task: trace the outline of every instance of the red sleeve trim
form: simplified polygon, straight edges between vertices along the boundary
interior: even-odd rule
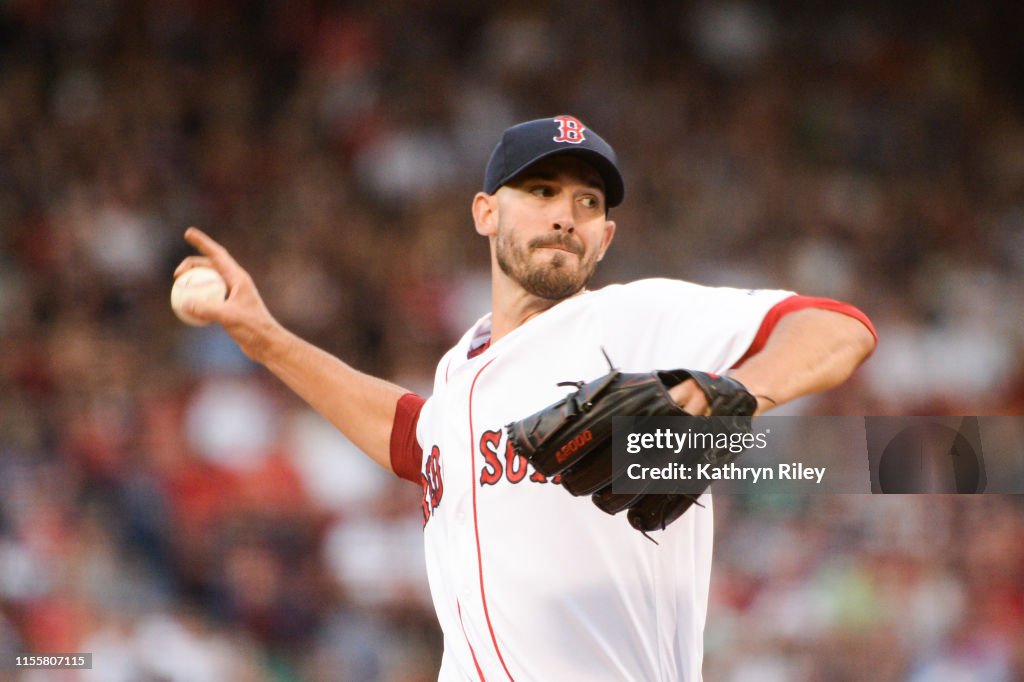
[[[413,393],[407,393],[398,400],[390,440],[390,461],[393,472],[400,478],[419,484],[422,461],[422,449],[416,438],[416,427],[425,399]]]
[[[781,301],[771,308],[764,317],[760,327],[750,346],[741,358],[735,363],[734,368],[739,367],[749,358],[762,350],[775,327],[781,318],[790,313],[807,308],[813,308],[834,311],[854,318],[861,322],[869,331],[877,342],[878,338],[876,330],[867,316],[861,311],[852,305],[831,299],[825,298],[795,295]]]

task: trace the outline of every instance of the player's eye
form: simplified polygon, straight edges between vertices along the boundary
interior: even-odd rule
[[[542,197],[550,197],[554,195],[554,190],[552,187],[545,185],[536,185],[529,190],[531,194],[535,196]]]
[[[600,208],[600,200],[597,196],[591,195],[585,195],[580,198],[580,200],[583,206],[589,209],[596,209]]]

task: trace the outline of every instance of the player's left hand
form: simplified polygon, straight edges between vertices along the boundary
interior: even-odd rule
[[[708,402],[707,397],[700,389],[693,379],[688,379],[668,390],[672,400],[690,415],[699,416],[707,416],[711,414],[711,408]]]
[[[697,416],[708,416],[712,415],[712,409],[705,394],[691,378],[669,389],[669,394],[675,402],[689,414]],[[777,402],[763,395],[755,395],[757,402],[757,408],[754,414],[759,415],[765,411],[777,406]]]
[[[627,463],[615,460],[612,446],[613,416],[635,416],[643,422],[646,418],[695,415],[732,418],[717,421],[713,428],[730,433],[746,431],[759,402],[742,383],[732,378],[694,370],[669,370],[626,374],[613,370],[587,383],[579,382],[575,392],[527,417],[505,425],[509,440],[516,454],[523,456],[539,473],[551,477],[560,474],[562,487],[575,496],[591,494],[593,503],[608,514],[615,514],[627,509],[629,524],[643,532],[661,530],[678,518],[696,501],[703,487],[692,494],[614,493],[613,482],[626,475]],[[698,444],[675,454],[674,462],[689,466],[705,464],[719,468],[739,455],[728,447]],[[697,402],[689,391],[699,391],[705,397]]]

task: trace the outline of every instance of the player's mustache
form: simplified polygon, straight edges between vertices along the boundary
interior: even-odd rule
[[[583,255],[584,249],[582,243],[568,234],[564,233],[558,233],[547,236],[537,237],[529,242],[529,246],[533,249],[554,246],[558,246],[567,250],[579,256]]]

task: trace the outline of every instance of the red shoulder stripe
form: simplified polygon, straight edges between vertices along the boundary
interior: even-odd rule
[[[827,298],[794,295],[781,301],[771,308],[764,317],[760,327],[750,346],[741,358],[735,363],[734,368],[740,366],[750,357],[761,351],[779,320],[789,313],[808,308],[814,308],[838,312],[856,319],[862,323],[867,328],[877,341],[877,332],[868,317],[861,311],[850,304]]]

